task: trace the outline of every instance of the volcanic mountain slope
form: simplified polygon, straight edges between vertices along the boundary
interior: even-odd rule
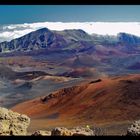
[[[58,76],[54,75],[48,73],[42,69],[41,68],[45,66],[40,64],[41,67],[40,70],[37,68],[33,67],[33,66],[28,69],[28,65],[27,67],[22,67],[27,64],[22,61],[22,64],[24,64],[20,67],[19,68],[17,63],[15,62],[19,60],[14,61],[10,58],[8,59],[13,61],[10,66],[5,64],[7,63],[1,64],[0,65],[0,106],[7,107],[9,108],[10,107],[16,104],[27,100],[32,99],[39,96],[40,95],[46,95],[46,91],[49,94],[51,92],[58,90],[58,89],[74,85],[75,84],[78,82],[78,83],[83,79],[81,78],[74,78],[62,76]],[[29,66],[33,61],[28,61]],[[37,65],[38,67],[38,63],[32,65],[36,66]],[[17,58],[13,59],[15,60]],[[13,68],[14,66],[14,70]]]
[[[2,52],[13,51],[30,51],[44,49],[52,49],[54,50],[59,49],[64,49],[65,47],[72,46],[76,43],[80,43],[81,45],[80,41],[89,41],[93,43],[92,41],[92,37],[85,32],[81,30],[65,30],[60,32],[54,31],[52,31],[46,28],[43,28],[36,31],[30,33],[19,38],[13,40],[9,42],[4,42],[0,43],[0,47]],[[78,45],[74,45],[76,46]]]
[[[53,50],[51,51],[60,50],[71,50],[75,52],[81,52],[86,51],[91,52],[96,51],[95,45],[101,45],[105,46],[105,49],[109,51],[111,46],[111,48],[116,48],[116,46],[121,46],[121,48],[117,47],[117,49],[121,49],[121,51],[131,51],[136,49],[138,52],[140,43],[140,37],[125,33],[120,33],[116,36],[111,36],[95,35],[97,34],[90,35],[84,31],[80,29],[77,29],[58,31],[49,30],[48,28],[44,28],[37,30],[27,34],[23,36],[12,40],[8,42],[7,41],[3,42],[0,43],[0,52],[4,53],[11,52],[32,52],[44,49],[47,50]]]
[[[48,128],[52,126],[70,126],[86,124],[104,124],[117,122],[132,121],[140,118],[140,79],[140,75],[129,75],[118,77],[107,78],[95,80],[88,82],[83,83],[80,85],[62,89],[52,93],[49,96],[39,97],[35,99],[21,103],[13,107],[12,110],[29,115],[35,121],[32,127],[41,128]]]
[[[53,31],[46,28],[43,28],[25,35],[19,38],[11,40],[10,42],[4,42],[0,43],[0,56],[3,60],[0,59],[0,64],[2,60],[4,63],[9,63],[10,66],[13,67],[18,64],[20,68],[21,67],[36,67],[36,69],[44,69],[51,72],[54,70],[55,74],[60,75],[71,75],[71,68],[79,69],[80,68],[95,68],[101,73],[105,73],[109,75],[118,75],[128,73],[139,73],[140,53],[140,37],[125,33],[120,33],[116,36],[111,36],[95,35],[97,34],[90,35],[82,30],[78,29],[58,31]],[[46,68],[46,64],[52,68],[53,69]],[[20,57],[26,57],[26,58],[22,59]],[[29,59],[27,60],[27,56]],[[17,62],[20,61],[22,62]]]

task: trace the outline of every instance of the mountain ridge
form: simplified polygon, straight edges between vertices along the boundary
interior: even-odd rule
[[[84,31],[80,29],[76,29],[66,30],[60,31],[50,30],[47,28],[41,28],[41,29],[31,32],[23,36],[12,40],[8,42],[7,41],[3,42],[0,43],[0,51],[1,53],[12,52],[25,52],[38,50],[42,49],[57,50],[66,50],[64,49],[76,50],[82,47],[83,48],[87,48],[90,46],[94,48],[95,45],[112,46],[117,46],[121,45],[129,48],[130,47],[136,48],[136,47],[140,46],[140,37],[126,33],[120,33],[116,36],[102,35],[98,35],[94,34],[90,35]]]

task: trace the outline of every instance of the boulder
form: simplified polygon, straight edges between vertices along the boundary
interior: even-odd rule
[[[94,136],[95,135],[94,131],[89,128],[79,127],[77,127],[71,130],[71,131],[73,134],[73,136]]]
[[[54,129],[53,128],[51,135],[54,136],[94,136],[95,135],[94,131],[89,128],[79,127],[74,128],[69,130],[66,128],[62,127],[58,127]]]
[[[1,108],[0,106],[0,135],[26,135],[27,133],[27,129],[30,123],[30,118],[25,115],[20,114],[12,111],[5,108]]]
[[[51,131],[48,131],[39,130],[35,131],[32,135],[33,136],[51,136]]]
[[[55,128],[51,131],[51,135],[54,136],[72,136],[73,133],[69,130],[67,128],[61,127],[57,127]]]
[[[140,136],[140,120],[139,120],[137,121],[136,121],[128,128],[127,133],[128,136]]]

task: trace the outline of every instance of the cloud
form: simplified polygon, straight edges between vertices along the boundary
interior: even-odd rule
[[[104,35],[108,34],[109,35],[117,35],[117,33],[122,32],[124,32],[140,36],[140,23],[138,22],[39,22],[37,23],[30,23],[18,24],[4,25],[0,25],[0,42],[7,41],[20,37],[26,34],[44,27],[48,28],[51,30],[56,30],[60,31],[66,29],[81,29],[85,31],[90,34],[94,33]]]

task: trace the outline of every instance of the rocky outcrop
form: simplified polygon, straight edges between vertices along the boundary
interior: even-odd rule
[[[39,130],[35,131],[32,135],[33,136],[51,136],[51,131],[48,131]]]
[[[79,86],[74,86],[61,89],[50,94],[44,97],[41,97],[40,99],[43,103],[49,101],[47,100],[51,100],[53,98],[58,98],[62,97],[65,98],[63,97],[69,94],[77,94],[85,90],[88,86],[88,84],[85,85]]]
[[[73,134],[73,136],[94,136],[95,134],[95,132],[89,128],[79,127],[77,127],[71,130],[71,131]]]
[[[51,135],[54,136],[72,136],[73,133],[69,130],[67,128],[61,127],[57,127],[55,128],[51,131]]]
[[[98,80],[94,80],[89,83],[90,84],[99,82],[103,81],[100,79],[96,79]]]
[[[56,127],[58,128],[54,128],[51,133],[52,136],[94,136],[95,135],[94,131],[93,131],[90,129],[89,128],[77,127],[70,130],[66,129],[68,128],[60,127]]]
[[[18,113],[12,111],[5,108],[1,108],[0,106],[0,135],[26,135],[27,133],[27,129],[30,123],[30,118],[25,115],[22,115]]]
[[[7,108],[1,108],[0,106],[0,135],[27,135],[27,129],[30,123],[30,118],[25,115],[14,112],[11,110],[5,109]],[[64,127],[57,127],[53,129],[51,130],[53,131],[48,131],[38,130],[33,133],[32,136],[91,136],[95,135],[93,131],[89,128],[77,127],[72,129],[68,129]]]
[[[137,121],[136,121],[128,128],[127,133],[128,136],[140,136],[140,120],[139,120]]]

